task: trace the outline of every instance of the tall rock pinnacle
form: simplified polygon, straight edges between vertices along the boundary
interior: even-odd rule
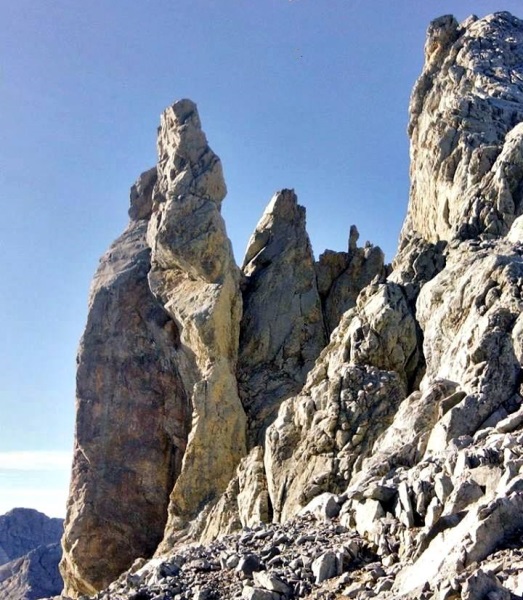
[[[194,103],[182,100],[165,111],[158,137],[159,167],[144,174],[131,191],[131,221],[127,229],[103,257],[91,288],[88,321],[78,354],[76,439],[71,488],[65,529],[62,568],[67,594],[92,593],[104,586],[140,556],[150,556],[163,538],[179,533],[202,504],[223,491],[245,449],[245,419],[236,388],[235,373],[241,309],[238,272],[219,210],[225,191],[220,162],[207,145]]]
[[[168,548],[183,532],[190,519],[196,516],[203,505],[225,490],[241,457],[245,454],[245,416],[238,394],[235,374],[238,351],[239,328],[242,310],[238,271],[220,212],[220,206],[226,192],[220,161],[207,144],[194,103],[184,99],[168,108],[162,116],[158,139],[159,175],[155,189],[153,215],[149,225],[148,238],[152,251],[152,267],[148,277],[150,286],[180,330],[180,372],[193,409],[192,424],[181,472],[171,494],[168,523],[162,548]]]

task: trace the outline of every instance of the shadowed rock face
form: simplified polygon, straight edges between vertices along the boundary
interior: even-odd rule
[[[298,205],[295,193],[291,190],[283,190],[275,195],[266,209],[249,242],[242,269],[244,280],[242,285],[244,308],[241,326],[238,377],[241,398],[250,420],[251,435],[254,442],[261,443],[267,426],[274,418],[282,399],[298,392],[303,385],[306,376],[326,342],[321,305],[316,282],[313,253],[305,226],[305,209]]]
[[[380,278],[385,276],[386,272],[383,252],[379,247],[373,246],[367,242],[362,249],[357,246],[359,235],[357,228],[353,225],[350,229],[348,252],[336,252],[328,250],[321,254],[316,265],[318,288],[322,304],[325,326],[329,337],[339,323],[342,316],[345,312],[356,305],[357,298],[362,289],[371,283],[376,277]]]
[[[130,225],[102,259],[91,289],[88,321],[78,354],[76,438],[70,497],[64,535],[62,569],[68,594],[92,593],[110,582],[139,556],[151,556],[165,535],[166,542],[180,534],[201,506],[223,491],[245,449],[245,419],[236,389],[235,371],[241,306],[238,275],[219,209],[225,190],[219,160],[208,147],[193,103],[182,100],[164,113],[159,134],[159,167],[143,174],[131,191]]]
[[[305,227],[305,213],[291,189],[276,193],[250,240],[240,280],[219,210],[225,192],[220,163],[207,145],[193,102],[181,100],[162,115],[158,168],[143,175],[133,192],[132,223],[102,262],[94,282],[89,319],[79,356],[77,438],[62,568],[70,593],[99,588],[142,553],[166,552],[182,539],[207,540],[262,520],[286,521],[324,492],[326,505],[334,503],[342,524],[359,532],[391,578],[376,598],[452,598],[463,588],[462,600],[500,589],[493,577],[474,572],[522,526],[523,402],[521,394],[523,310],[523,23],[506,12],[458,24],[452,16],[435,20],[428,30],[425,67],[412,95],[410,125],[412,186],[407,216],[392,269],[384,266],[380,249],[356,246],[357,230],[352,228],[347,253],[326,252],[315,265]],[[113,500],[129,496],[129,504]]]
[[[67,589],[89,594],[109,582],[139,555],[152,555],[163,535],[170,490],[180,470],[190,423],[190,403],[178,371],[179,335],[177,327],[149,289],[147,277],[150,269],[150,251],[146,244],[147,218],[131,221],[126,231],[112,246],[102,259],[91,289],[88,320],[78,355],[77,390],[77,422],[71,488],[65,530],[62,568]],[[151,189],[146,189],[150,203]],[[142,188],[143,178],[136,187]]]

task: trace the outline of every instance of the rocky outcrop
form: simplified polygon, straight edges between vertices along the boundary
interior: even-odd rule
[[[354,309],[347,312],[332,336],[329,346],[324,350],[299,396],[288,400],[283,404],[276,420],[267,432],[265,466],[275,518],[283,521],[297,512],[315,496],[324,491],[342,492],[365,455],[371,451],[373,441],[387,425],[406,392],[406,385],[398,373],[372,364],[359,364],[351,358],[351,326],[357,319],[357,313]]]
[[[316,265],[318,288],[322,304],[325,326],[329,337],[337,326],[342,316],[346,311],[355,306],[359,293],[377,277],[380,278],[386,276],[386,269],[384,263],[384,255],[380,248],[372,245],[367,242],[363,248],[356,246],[360,235],[354,224],[350,229],[348,252],[336,252],[328,250],[321,254]]]
[[[241,326],[238,380],[241,398],[250,422],[251,437],[255,443],[262,443],[266,428],[273,420],[282,400],[297,393],[303,385],[305,378],[326,342],[322,311],[315,275],[314,257],[305,226],[305,209],[298,205],[295,193],[291,190],[283,190],[273,197],[248,244],[243,267],[243,315]]]
[[[35,600],[60,594],[63,587],[63,582],[58,567],[61,555],[61,548],[59,542],[47,545],[40,545],[23,556],[0,566],[0,595],[3,600]]]
[[[62,567],[67,594],[92,593],[110,582],[139,556],[151,556],[162,539],[182,529],[203,503],[224,490],[245,447],[244,416],[237,394],[234,375],[240,314],[239,278],[218,208],[225,190],[219,161],[206,144],[194,104],[184,100],[165,112],[159,136],[159,167],[142,175],[131,191],[130,226],[103,257],[91,288],[88,321],[78,355],[76,440],[72,478],[65,533]],[[211,438],[216,443],[211,449],[205,442]]]
[[[100,587],[102,574],[124,568],[115,541],[127,534],[132,543],[125,561],[150,553],[163,535],[155,560],[138,564],[100,597],[152,598],[164,593],[187,599],[241,596],[250,599],[310,597],[314,586],[319,598],[343,591],[348,597],[450,600],[523,595],[515,565],[521,565],[523,404],[522,400],[523,330],[523,158],[523,22],[504,12],[482,19],[471,18],[459,25],[452,16],[435,20],[428,30],[425,67],[411,98],[411,196],[398,252],[390,269],[378,247],[357,248],[357,230],[352,227],[347,253],[325,252],[315,264],[305,228],[305,213],[291,189],[275,195],[251,238],[241,276],[234,263],[219,210],[225,192],[220,163],[207,144],[193,103],[184,100],[165,111],[159,132],[159,167],[143,176],[133,193],[132,224],[103,262],[94,284],[89,321],[80,355],[77,445],[63,567],[71,592]],[[128,485],[133,503],[136,494],[157,495],[150,546],[134,530],[148,518],[137,497],[132,518],[125,507],[110,507],[104,494],[123,494]],[[329,524],[329,547],[289,552],[289,531],[304,546],[317,535],[303,530],[314,516]],[[245,534],[187,550],[181,539],[208,541],[243,527]],[[99,524],[109,515],[117,524],[109,540]],[[128,425],[137,414],[143,427],[141,437]],[[144,359],[148,377],[138,377],[138,357]]]
[[[523,56],[523,33],[519,20],[508,13],[499,13],[491,17],[479,20],[473,16],[461,25],[451,15],[435,20],[430,26],[425,47],[425,66],[411,97],[409,132],[411,136],[411,196],[408,214],[402,232],[404,236],[416,231],[427,241],[473,238],[480,234],[495,236],[506,234],[514,219],[522,210],[520,182],[523,174],[522,144],[523,96],[522,66]]]
[[[59,542],[63,532],[63,520],[58,518],[50,518],[34,509],[16,508],[0,516],[0,565],[7,563],[26,554],[40,545],[46,545]]]
[[[220,161],[207,144],[194,103],[185,100],[175,104],[163,114],[158,137],[158,179],[154,192],[153,215],[148,228],[148,240],[152,253],[152,267],[148,277],[150,288],[160,300],[180,331],[180,373],[192,407],[192,421],[181,471],[170,495],[169,512],[162,548],[167,548],[183,534],[191,519],[197,516],[204,505],[224,492],[246,448],[245,434],[246,419],[238,394],[235,374],[238,352],[239,329],[242,310],[238,271],[220,212],[221,203],[226,192]]]
[[[147,278],[150,267],[150,251],[146,243],[147,224],[151,211],[152,186],[157,176],[150,171],[142,176],[132,191],[133,207],[141,206],[138,220],[132,220],[124,233],[111,247],[102,259],[91,288],[88,320],[78,353],[76,434],[71,486],[63,545],[62,571],[68,592],[90,593],[107,584],[124,569],[128,568],[137,555],[152,555],[163,536],[170,491],[180,470],[190,424],[190,404],[178,368],[179,329],[150,291]],[[125,503],[114,500],[125,497]]]

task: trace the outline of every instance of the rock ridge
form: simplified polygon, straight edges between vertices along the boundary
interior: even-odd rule
[[[79,357],[77,440],[62,567],[68,594],[96,593],[140,557],[155,559],[139,563],[99,597],[206,598],[236,597],[278,600],[294,597],[417,598],[440,600],[522,597],[523,582],[510,563],[520,565],[523,497],[522,315],[523,309],[523,22],[506,12],[459,22],[449,15],[429,25],[423,70],[410,101],[411,189],[407,214],[393,266],[385,265],[382,250],[369,244],[359,249],[357,227],[350,230],[347,252],[326,252],[315,262],[306,229],[305,212],[291,188],[276,192],[252,235],[241,270],[235,265],[220,210],[226,192],[220,161],[207,144],[194,102],[179,101],[163,113],[158,140],[158,166],[144,174],[131,191],[130,226],[102,262],[93,286],[90,314]],[[317,546],[303,556],[289,553],[282,535],[342,538],[322,554]],[[91,524],[110,514],[121,536],[134,540],[126,554]],[[105,505],[124,492],[130,494],[133,516]],[[154,519],[139,504],[144,491],[154,502]],[[127,431],[135,414],[146,427]],[[259,556],[265,539],[274,540],[266,557]],[[310,513],[331,525],[311,525]],[[144,445],[138,465],[134,447]],[[336,585],[312,587],[338,577]],[[141,386],[144,368],[151,384]],[[93,502],[103,510],[96,517]]]

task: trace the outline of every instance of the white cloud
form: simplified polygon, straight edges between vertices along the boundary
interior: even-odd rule
[[[33,508],[53,517],[61,517],[65,516],[65,510],[72,457],[72,451],[0,451],[0,515],[16,507]]]
[[[58,517],[62,518],[65,516],[67,496],[67,487],[44,489],[37,487],[29,487],[10,489],[0,488],[0,515],[4,514],[12,509],[16,507],[27,508],[33,508],[51,517]]]
[[[72,452],[68,451],[0,451],[0,471],[46,471],[69,470],[72,462]]]

